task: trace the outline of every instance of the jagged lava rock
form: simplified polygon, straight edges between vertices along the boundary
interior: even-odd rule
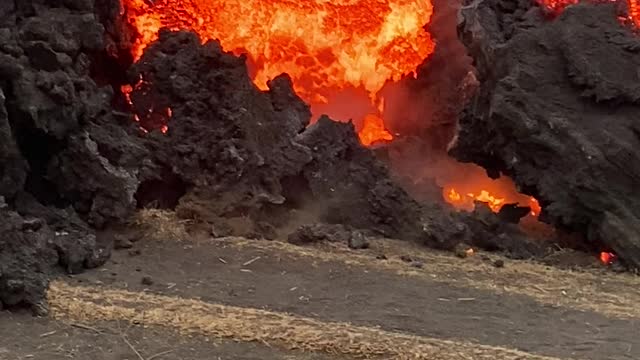
[[[40,219],[25,219],[15,212],[0,209],[0,215],[3,219],[0,223],[0,278],[0,305],[10,306],[23,305],[33,306],[43,301],[48,280],[51,270],[58,262],[58,256],[54,244],[54,232]]]
[[[248,74],[244,58],[223,51],[219,43],[212,41],[202,44],[197,35],[187,32],[172,32],[164,30],[159,35],[159,39],[146,50],[140,61],[133,65],[129,74],[133,88],[131,95],[134,109],[142,124],[152,130],[146,140],[152,160],[142,171],[143,182],[137,196],[143,206],[154,203],[177,208],[178,214],[215,223],[218,219],[249,216],[260,221],[268,221],[275,216],[274,209],[305,207],[303,199],[321,208],[319,221],[375,231],[385,236],[418,241],[450,243],[459,231],[432,231],[430,226],[436,219],[443,229],[460,229],[446,222],[454,220],[444,208],[426,210],[390,179],[388,169],[376,158],[371,150],[362,146],[352,124],[335,122],[324,116],[308,127],[311,119],[309,108],[293,91],[290,77],[282,75],[269,82],[269,91],[260,91],[252,82]],[[169,127],[166,134],[159,133],[163,126]]]
[[[131,95],[135,110],[150,129],[168,126],[166,136],[156,132],[146,140],[155,166],[148,169],[150,181],[144,184],[139,199],[144,204],[156,200],[175,206],[180,201],[179,211],[201,218],[209,216],[243,216],[266,204],[282,204],[284,200],[279,179],[297,172],[310,158],[309,150],[293,141],[294,135],[303,130],[311,116],[309,109],[292,91],[290,77],[283,75],[270,82],[271,92],[261,92],[251,81],[247,73],[245,59],[223,51],[219,43],[212,40],[203,45],[194,33],[161,31],[158,41],[148,48],[142,58],[131,70],[131,79],[143,79]],[[171,115],[155,119],[144,119],[150,108],[159,109],[171,108]],[[184,189],[172,199],[165,198],[180,185]]]
[[[8,305],[34,305],[43,299],[48,277],[62,269],[72,273],[102,264],[108,257],[108,251],[97,243],[95,229],[125,220],[135,207],[134,195],[138,182],[136,169],[145,152],[127,126],[116,123],[111,110],[112,89],[98,87],[90,76],[91,58],[104,50],[104,28],[97,18],[93,0],[49,1],[26,0],[17,2],[3,2],[0,6],[0,196],[4,198],[0,236],[0,261],[2,268],[0,284],[0,299]]]
[[[459,131],[450,152],[458,159],[483,165],[493,177],[503,173],[511,177],[525,193],[535,196],[543,206],[542,219],[556,226],[585,234],[596,250],[611,249],[631,265],[640,267],[640,194],[636,190],[640,183],[640,59],[640,38],[619,22],[615,4],[597,5],[582,4],[568,7],[556,20],[544,19],[541,9],[524,2],[487,0],[462,12],[464,20],[460,27],[460,36],[474,59],[481,87],[460,120]]]

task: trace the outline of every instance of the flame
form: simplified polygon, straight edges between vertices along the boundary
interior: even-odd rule
[[[609,252],[601,252],[599,258],[601,262],[605,265],[609,265],[611,264],[616,260],[617,256],[615,253]]]
[[[377,95],[387,81],[398,81],[405,75],[412,73],[434,50],[435,44],[425,26],[429,24],[434,10],[430,0],[162,0],[123,0],[122,12],[128,22],[139,34],[132,47],[133,59],[139,59],[148,45],[157,39],[158,31],[164,27],[174,30],[190,30],[195,32],[205,41],[217,39],[226,50],[239,54],[246,53],[254,83],[262,90],[267,90],[267,81],[283,73],[288,73],[293,80],[295,92],[312,106],[326,104],[332,96],[346,89],[360,89],[369,100],[373,109],[377,108]],[[360,138],[371,144],[376,141],[393,139],[391,134],[384,129],[384,123],[380,115],[368,116],[364,117]]]
[[[629,15],[636,27],[640,28],[640,0],[628,0],[628,3]]]
[[[640,0],[591,0],[591,2],[596,3],[611,3],[615,2],[626,1],[629,14],[628,18],[636,27],[640,27]],[[559,14],[568,6],[576,4],[581,0],[535,0],[540,4],[555,14]]]

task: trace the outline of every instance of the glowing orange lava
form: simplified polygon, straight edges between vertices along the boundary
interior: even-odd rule
[[[617,256],[617,255],[611,252],[601,252],[599,258],[601,262],[605,265],[609,265],[613,263],[616,260]]]
[[[617,2],[622,1],[626,1],[629,12],[629,19],[636,25],[634,26],[640,27],[640,0],[592,0],[592,2],[596,3]],[[537,0],[539,3],[548,9],[557,14],[561,13],[567,6],[579,3],[580,0]]]
[[[159,125],[149,120],[158,115],[159,113],[165,120],[172,117],[172,111],[170,107],[166,107],[159,110],[152,107],[145,110],[141,117],[134,109],[134,115],[133,116],[134,120],[139,124],[139,128],[143,133],[147,133],[151,130],[156,129],[160,130],[163,134],[167,134],[169,129],[167,125]],[[121,86],[121,92],[123,95],[125,100],[131,107],[135,109],[131,96],[134,89],[137,90],[141,88],[146,83],[141,79],[133,86],[127,84]]]
[[[372,145],[373,143],[381,141],[389,141],[393,140],[393,135],[386,130],[384,126],[383,119],[375,115],[367,115],[364,119],[362,128],[359,133],[359,137],[362,144],[366,146]]]
[[[479,201],[487,203],[490,208],[495,212],[499,211],[503,205],[508,204],[517,203],[521,206],[529,206],[531,209],[530,215],[536,217],[541,213],[541,207],[535,198],[520,193],[516,188],[515,184],[509,179],[504,177],[494,180],[487,177],[481,168],[467,164],[463,164],[466,166],[458,165],[458,172],[462,174],[459,179],[449,180],[445,180],[445,185],[443,188],[443,196],[446,201],[458,209],[470,211],[474,209],[474,202]]]
[[[424,27],[430,22],[433,10],[432,0],[186,0],[123,0],[123,14],[140,35],[133,45],[133,58],[138,59],[149,44],[157,39],[159,29],[165,27],[174,30],[190,30],[195,32],[205,41],[218,39],[225,50],[248,55],[254,82],[260,89],[267,90],[267,81],[283,73],[288,73],[293,80],[295,91],[309,104],[327,104],[332,95],[348,88],[360,89],[371,101],[373,112],[381,121],[368,120],[363,124],[368,130],[381,124],[380,138],[373,140],[371,131],[364,135],[365,141],[389,140],[393,137],[385,130],[377,108],[379,100],[377,94],[388,80],[399,80],[402,76],[413,72],[434,50],[435,44]]]
[[[491,194],[488,190],[481,190],[477,193],[469,193],[462,195],[455,188],[450,188],[445,191],[445,199],[450,203],[460,209],[472,210],[475,201],[485,202],[494,212],[498,212],[502,206],[508,203],[518,202],[522,206],[529,206],[531,209],[531,216],[538,216],[541,210],[541,208],[538,202],[535,198],[529,197],[528,201],[524,203],[518,201],[523,199],[510,199],[508,202],[506,197],[502,197]]]

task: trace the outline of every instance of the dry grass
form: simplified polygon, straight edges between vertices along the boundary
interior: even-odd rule
[[[136,213],[131,224],[142,230],[144,238],[156,240],[184,241],[191,238],[186,229],[189,220],[183,220],[178,218],[174,211],[151,209],[144,209]]]
[[[559,269],[532,262],[506,260],[505,268],[497,268],[475,256],[467,259],[460,259],[449,254],[436,251],[411,243],[393,240],[380,240],[372,241],[372,248],[365,251],[352,251],[345,247],[326,243],[316,247],[301,247],[281,242],[258,242],[244,239],[232,238],[223,241],[229,246],[254,248],[297,257],[307,257],[319,261],[339,261],[349,265],[359,266],[376,270],[389,271],[404,276],[420,277],[433,281],[513,295],[524,295],[532,298],[542,304],[596,312],[609,316],[624,318],[640,318],[640,277],[630,274],[616,274],[602,271],[582,272]],[[413,268],[398,258],[407,254],[422,261],[424,265],[423,269]],[[375,255],[381,253],[387,256],[388,260],[376,260]]]
[[[49,299],[52,313],[57,319],[90,323],[98,321],[127,321],[148,326],[158,326],[175,329],[184,334],[195,334],[248,342],[258,342],[287,349],[321,352],[364,358],[448,360],[559,360],[555,358],[539,356],[509,349],[480,345],[464,342],[455,342],[385,331],[379,329],[334,322],[324,322],[309,318],[262,310],[207,303],[197,300],[91,287],[74,287],[62,282],[56,282],[51,285]]]
[[[525,295],[543,304],[596,312],[609,316],[624,318],[640,318],[640,308],[636,306],[640,301],[640,277],[630,274],[616,274],[600,271],[573,271],[550,267],[534,262],[505,260],[507,267],[498,269],[481,260],[479,256],[466,259],[459,259],[450,254],[433,250],[420,245],[404,241],[380,239],[371,242],[372,246],[369,250],[352,251],[342,245],[330,244],[322,244],[315,246],[301,247],[282,242],[265,242],[236,238],[221,239],[226,245],[240,248],[247,247],[273,252],[287,254],[294,257],[305,257],[327,262],[338,261],[351,265],[392,272],[404,276],[421,277],[434,281],[506,294]],[[177,218],[174,212],[155,210],[143,210],[136,215],[135,224],[143,229],[146,237],[157,241],[194,239],[186,231],[186,222]],[[419,259],[425,264],[423,269],[412,268],[398,258],[407,254]],[[381,261],[375,259],[375,254],[384,254],[390,259]]]

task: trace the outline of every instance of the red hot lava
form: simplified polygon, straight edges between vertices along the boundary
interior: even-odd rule
[[[601,252],[599,258],[601,262],[605,265],[610,265],[616,260],[617,256],[615,253],[611,252]]]
[[[311,105],[316,116],[321,112],[339,118],[354,117],[361,142],[367,146],[379,142],[391,141],[394,137],[386,128],[383,116],[384,100],[379,93],[387,81],[395,81],[412,72],[434,52],[435,44],[427,30],[433,13],[432,0],[345,0],[327,1],[323,0],[301,1],[279,0],[160,0],[152,2],[141,0],[123,0],[123,15],[139,34],[132,51],[135,59],[139,58],[147,46],[157,38],[159,29],[165,27],[175,30],[185,29],[197,32],[203,41],[218,39],[224,48],[237,54],[246,53],[255,84],[262,89],[267,89],[267,81],[286,71],[292,78],[296,92]],[[458,208],[468,209],[475,200],[486,201],[496,212],[504,203],[515,202],[532,205],[532,214],[538,215],[539,207],[534,199],[518,194],[510,181],[487,184],[466,181],[458,184],[446,184],[444,198]],[[344,112],[345,108],[359,108],[356,112]],[[130,92],[130,88],[124,88],[125,96]],[[478,178],[486,179],[481,171]]]
[[[246,52],[255,84],[263,90],[267,89],[267,81],[282,73],[288,73],[293,80],[295,91],[311,105],[316,117],[318,108],[332,117],[344,117],[344,109],[354,107],[353,101],[336,99],[336,94],[343,92],[359,93],[359,113],[349,113],[357,125],[361,141],[367,145],[375,142],[391,140],[394,136],[385,129],[381,111],[383,99],[379,98],[379,92],[387,81],[396,81],[413,72],[434,50],[435,44],[425,27],[430,23],[433,10],[431,0],[388,0],[380,1],[358,0],[306,0],[302,1],[280,0],[163,0],[154,1],[135,0],[123,0],[123,14],[139,34],[133,48],[134,59],[139,58],[147,46],[156,39],[160,28],[195,31],[203,41],[218,39],[224,48],[237,54]]]
[[[122,14],[139,35],[132,48],[134,58],[138,59],[150,43],[157,39],[159,28],[194,31],[205,41],[217,39],[224,48],[238,54],[248,54],[250,71],[257,87],[267,90],[267,81],[284,72],[288,73],[293,80],[295,90],[311,107],[316,116],[321,112],[337,118],[355,120],[361,142],[366,145],[393,140],[394,136],[386,129],[383,117],[384,100],[380,93],[386,81],[395,81],[412,72],[433,53],[435,46],[428,29],[433,13],[432,0],[304,0],[123,0]],[[443,198],[458,208],[471,209],[475,200],[487,202],[494,211],[498,211],[503,204],[517,202],[531,207],[533,216],[539,215],[540,207],[536,199],[520,194],[509,179],[491,183],[482,173],[472,178],[444,184]],[[154,117],[171,117],[170,107],[152,108],[144,118],[137,117],[143,128],[150,129],[145,123],[154,123]],[[551,11],[558,13],[579,0],[536,0]],[[630,11],[630,19],[640,22],[640,0],[626,0]],[[131,91],[131,87],[123,87],[125,98]],[[159,130],[166,132],[168,128],[164,124]]]
[[[591,2],[596,3],[617,3],[626,2],[627,7],[629,15],[626,20],[630,20],[635,26],[640,27],[640,0],[591,0]],[[561,13],[567,6],[579,3],[582,0],[536,0],[537,2],[545,7],[555,14]]]

